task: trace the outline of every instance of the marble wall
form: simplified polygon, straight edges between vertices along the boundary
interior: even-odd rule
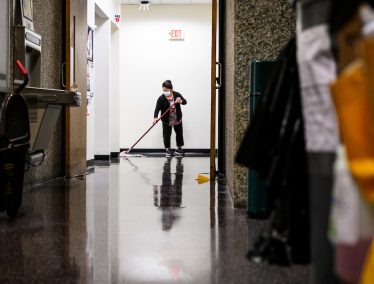
[[[226,64],[225,70],[226,80],[226,156],[226,173],[230,189],[234,197],[236,207],[244,207],[246,203],[247,179],[247,169],[240,166],[236,165],[234,161],[236,152],[240,144],[248,124],[249,76],[249,65],[252,60],[268,60],[275,59],[282,48],[295,33],[296,17],[295,13],[286,0],[231,0],[226,2],[226,44],[225,48]]]
[[[37,33],[41,34],[42,38],[42,66],[41,87],[55,89],[60,89],[61,68],[62,56],[62,36],[63,32],[62,21],[63,14],[62,7],[62,1],[58,0],[33,0],[34,16],[34,28]],[[48,157],[43,165],[35,168],[31,167],[25,175],[25,183],[26,188],[63,175],[64,171],[63,165],[64,159],[64,154],[63,115],[61,114],[57,124],[49,146],[46,153]]]
[[[235,68],[236,64],[235,55],[235,40],[236,14],[235,9],[236,5],[236,1],[225,1],[225,48],[224,52],[225,56],[225,64],[224,68],[225,76],[225,107],[226,111],[225,116],[225,130],[226,166],[225,173],[226,171],[226,178],[230,189],[234,194],[235,184],[235,172],[234,167],[235,165],[234,161],[235,155],[235,143],[234,118],[235,82]]]

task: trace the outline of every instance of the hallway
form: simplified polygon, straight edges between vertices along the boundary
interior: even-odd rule
[[[85,177],[68,180],[58,179],[29,191],[25,192],[20,217],[10,221],[3,213],[0,217],[0,283],[197,283],[215,283],[296,284],[307,283],[308,269],[304,267],[283,268],[264,264],[250,263],[245,256],[251,243],[264,225],[262,221],[248,220],[245,210],[234,209],[227,189],[223,182],[197,184],[195,178],[198,173],[209,172],[209,158],[185,157],[187,158],[137,158],[123,159],[117,164],[113,163],[110,167],[96,167],[94,172]]]

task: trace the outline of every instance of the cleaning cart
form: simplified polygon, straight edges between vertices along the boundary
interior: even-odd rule
[[[11,218],[15,217],[18,213],[22,201],[23,185],[26,157],[29,148],[30,136],[30,128],[28,111],[28,107],[26,101],[20,93],[26,86],[29,80],[28,73],[21,63],[17,60],[16,64],[24,77],[24,81],[15,92],[0,92],[0,212],[6,211],[7,215]]]

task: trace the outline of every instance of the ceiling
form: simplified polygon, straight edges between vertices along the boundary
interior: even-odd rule
[[[150,4],[153,5],[157,4],[164,5],[192,5],[211,4],[212,2],[212,0],[149,0]],[[121,0],[121,2],[122,4],[139,5],[140,1],[141,0]]]

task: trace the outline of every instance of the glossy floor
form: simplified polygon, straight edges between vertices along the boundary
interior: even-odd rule
[[[109,167],[96,167],[94,173],[80,179],[57,180],[25,193],[21,213],[17,219],[10,221],[1,212],[0,219],[0,283],[195,283],[199,284],[210,283],[296,284],[307,283],[308,269],[304,267],[283,268],[248,262],[245,255],[249,247],[263,226],[263,222],[248,220],[244,210],[234,210],[226,187],[220,182],[198,184],[195,180],[196,174],[209,172],[209,158],[139,158],[123,159],[117,164],[113,164]]]

